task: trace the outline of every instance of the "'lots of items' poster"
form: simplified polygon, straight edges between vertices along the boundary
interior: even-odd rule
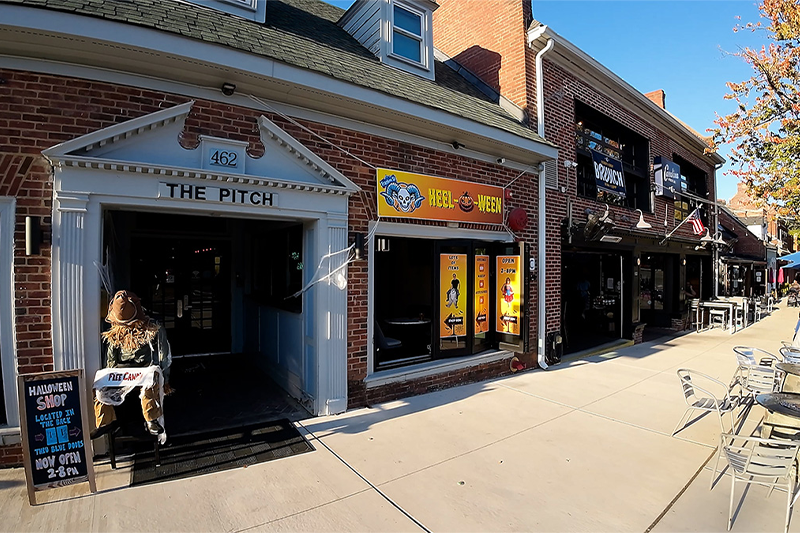
[[[490,304],[489,297],[489,256],[483,255],[475,255],[475,262],[474,299],[474,309],[475,335],[485,333],[489,331],[489,320],[488,313]]]
[[[467,254],[440,254],[440,338],[466,335],[466,325],[465,318],[467,306]]]
[[[497,296],[496,319],[496,331],[514,335],[520,335],[520,297],[521,293],[520,288],[522,274],[520,256],[497,256]]]

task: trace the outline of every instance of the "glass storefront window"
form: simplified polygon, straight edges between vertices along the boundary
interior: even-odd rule
[[[514,277],[516,290],[505,289],[506,308],[499,304],[499,294],[505,290],[498,285],[498,261],[507,254],[519,253],[517,244],[502,245],[477,241],[445,241],[383,236],[375,239],[381,244],[375,249],[374,340],[375,368],[379,370],[413,364],[433,359],[468,355],[498,347],[498,342],[513,342],[526,325],[520,303],[524,300],[524,290],[520,281],[523,275],[520,257],[511,255],[503,269],[508,271],[503,280]],[[502,331],[496,328],[496,321],[505,325]]]

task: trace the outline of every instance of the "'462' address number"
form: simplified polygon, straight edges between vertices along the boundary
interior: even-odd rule
[[[228,167],[237,167],[237,161],[238,155],[236,152],[220,150],[214,150],[211,154],[210,158],[210,162],[212,165]]]

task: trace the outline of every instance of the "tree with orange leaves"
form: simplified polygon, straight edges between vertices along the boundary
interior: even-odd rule
[[[744,48],[734,55],[741,58],[753,68],[754,76],[740,83],[728,82],[729,93],[724,97],[738,104],[737,111],[725,116],[717,116],[717,128],[713,128],[712,150],[717,150],[723,144],[733,143],[730,160],[738,168],[729,172],[748,185],[748,195],[769,206],[774,206],[780,214],[794,218],[800,213],[800,0],[764,0],[759,7],[762,21],[735,26],[734,31],[767,31],[770,44],[759,49]]]

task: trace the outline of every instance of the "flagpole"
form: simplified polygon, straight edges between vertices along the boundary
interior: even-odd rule
[[[659,242],[659,245],[663,244],[668,239],[693,215],[697,212],[698,208],[695,208],[689,215],[668,234]]]

